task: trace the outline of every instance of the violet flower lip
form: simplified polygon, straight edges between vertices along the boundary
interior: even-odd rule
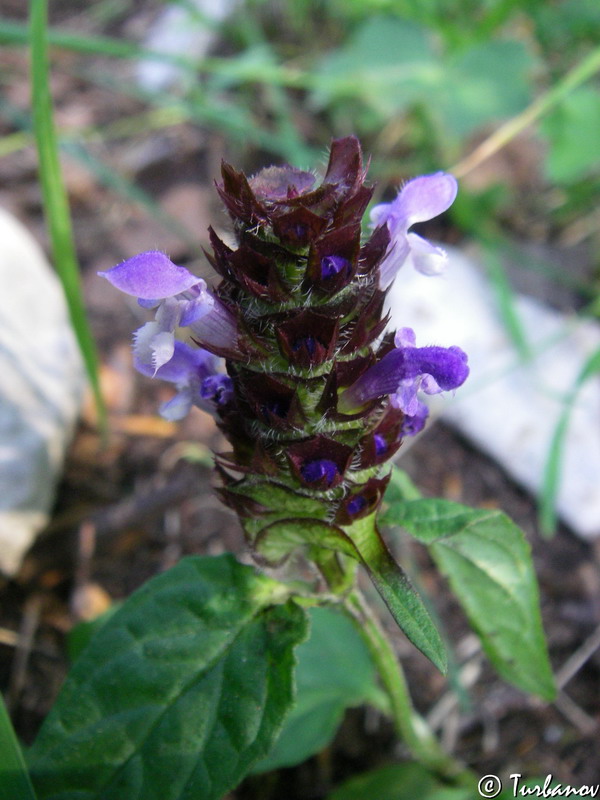
[[[458,187],[456,179],[449,173],[440,172],[419,177],[407,182],[392,202],[377,205],[371,211],[371,221],[373,228],[386,224],[390,233],[390,242],[385,258],[380,267],[380,288],[385,289],[389,287],[398,271],[406,261],[411,261],[416,269],[426,275],[437,275],[443,270],[447,257],[445,251],[414,233],[409,232],[409,228],[416,223],[430,220],[447,210],[452,204],[456,196]]]
[[[414,417],[410,432],[417,426],[416,432],[422,428],[427,416],[427,409],[416,396],[419,390],[431,394],[457,389],[465,381],[469,373],[466,354],[458,347],[445,348],[434,346],[419,348],[415,347],[415,338],[413,330],[405,327],[397,333],[395,339],[396,347],[360,376],[352,385],[341,392],[338,399],[338,409],[343,413],[349,413],[371,400],[388,395],[393,406],[404,412],[407,426],[410,419]]]
[[[156,372],[173,357],[176,329],[188,327],[207,349],[234,351],[237,345],[237,324],[232,314],[208,288],[204,280],[195,276],[185,268],[176,265],[165,255],[157,250],[138,254],[109,270],[97,273],[121,291],[137,298],[140,305],[149,309],[155,308],[155,320],[141,327],[134,335],[135,344],[134,353],[139,361],[152,366]]]

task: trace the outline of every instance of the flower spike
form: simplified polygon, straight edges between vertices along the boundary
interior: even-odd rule
[[[134,336],[134,364],[141,373],[173,383],[176,395],[160,409],[168,419],[181,419],[193,405],[213,413],[232,450],[217,457],[217,472],[223,483],[219,496],[237,512],[252,551],[259,562],[279,563],[301,545],[326,577],[332,550],[362,562],[390,607],[390,575],[406,592],[406,584],[380,538],[375,521],[390,475],[390,461],[406,437],[424,427],[428,411],[421,396],[456,389],[468,378],[467,356],[457,347],[416,346],[414,331],[405,327],[394,336],[383,332],[388,322],[384,307],[385,294],[399,267],[408,260],[428,275],[437,272],[445,256],[441,250],[410,231],[412,225],[440,214],[450,206],[456,194],[456,179],[442,172],[410,180],[392,203],[377,205],[372,211],[373,234],[364,241],[361,222],[374,189],[365,183],[366,170],[356,137],[333,140],[324,178],[288,165],[268,167],[250,178],[224,163],[217,190],[233,223],[234,244],[224,244],[211,227],[208,259],[221,279],[214,289],[157,250],[139,254],[101,275],[155,314]],[[405,627],[409,636],[431,656],[423,640]]]

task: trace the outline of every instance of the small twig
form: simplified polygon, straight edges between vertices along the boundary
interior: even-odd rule
[[[6,698],[7,709],[12,712],[16,706],[25,683],[28,663],[39,622],[41,607],[41,595],[35,594],[30,597],[25,607],[23,619],[17,641]]]
[[[582,734],[587,736],[596,733],[598,726],[596,720],[590,716],[567,695],[563,692],[560,692],[554,702],[555,707],[566,717],[571,724],[579,730]]]
[[[456,707],[454,708],[444,721],[441,733],[441,741],[443,749],[448,753],[452,753],[455,751],[460,730],[460,715]]]
[[[6,645],[10,647],[14,647],[17,646],[19,639],[19,635],[15,632],[11,630],[4,628],[0,628],[0,644]]]
[[[458,697],[455,691],[451,689],[446,692],[442,696],[431,709],[426,718],[429,725],[434,732],[441,729],[447,717],[453,713],[458,705]],[[478,653],[460,668],[458,681],[461,685],[467,689],[475,685],[481,673],[481,659]]]
[[[94,524],[89,520],[85,520],[80,526],[78,532],[78,538],[77,559],[74,574],[74,578],[75,590],[79,589],[89,582],[91,574],[91,562],[95,551],[96,539],[96,533]]]
[[[500,733],[498,719],[494,716],[483,711],[481,719],[483,728],[482,743],[482,752],[485,754],[491,754],[497,752],[500,740]]]
[[[502,148],[516,136],[562,101],[571,91],[594,75],[600,68],[600,47],[595,49],[570,71],[554,86],[543,94],[522,112],[509,120],[502,125],[487,138],[471,153],[449,170],[456,176],[460,178],[470,172]]]
[[[96,531],[93,522],[86,520],[80,526],[77,533],[77,553],[74,571],[74,584],[70,599],[70,607],[71,613],[75,620],[85,619],[86,591],[90,583],[92,559],[95,551],[96,539]]]
[[[179,508],[170,508],[165,511],[164,518],[164,529],[167,537],[167,541],[162,554],[160,567],[161,571],[166,570],[175,564],[180,559],[182,554],[181,535],[181,513]]]
[[[555,675],[556,684],[559,689],[563,689],[566,685],[589,659],[600,646],[600,624],[596,629],[568,659]]]

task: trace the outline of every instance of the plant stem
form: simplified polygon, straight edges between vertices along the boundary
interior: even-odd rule
[[[475,150],[449,170],[457,177],[461,178],[503,147],[518,134],[562,101],[571,91],[590,78],[600,70],[600,47],[597,47],[561,79],[558,83],[543,94],[522,112],[509,120],[501,126],[478,146]]]
[[[380,624],[358,589],[356,589],[348,596],[344,607],[368,647],[385,689],[389,695],[393,719],[398,734],[403,740],[414,757],[425,766],[442,777],[464,785],[474,786],[471,773],[444,751],[425,721],[415,710],[412,704],[403,670],[392,645]]]

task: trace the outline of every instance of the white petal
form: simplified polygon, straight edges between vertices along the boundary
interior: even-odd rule
[[[390,203],[384,203],[373,207],[370,211],[370,221],[372,227],[378,227],[385,223],[388,219],[390,215],[392,204]]]
[[[192,405],[192,393],[190,388],[186,387],[177,393],[172,399],[161,406],[159,412],[162,417],[170,421],[178,421],[184,418],[189,412]]]
[[[416,270],[424,275],[433,276],[439,275],[444,271],[447,260],[447,253],[441,248],[436,246],[414,233],[408,233],[407,238],[410,248],[410,254],[409,259]]]
[[[153,321],[145,324],[134,332],[134,339],[133,352],[136,359],[139,363],[141,367],[153,368],[153,352],[151,344],[153,340],[161,331],[160,325],[157,322]]]
[[[405,262],[410,252],[408,241],[406,236],[401,236],[392,241],[389,247],[386,255],[379,267],[379,288],[385,290],[393,281],[396,275]]]
[[[168,331],[162,331],[152,338],[151,342],[152,356],[152,363],[155,370],[156,371],[173,357],[175,343],[174,334]]]

